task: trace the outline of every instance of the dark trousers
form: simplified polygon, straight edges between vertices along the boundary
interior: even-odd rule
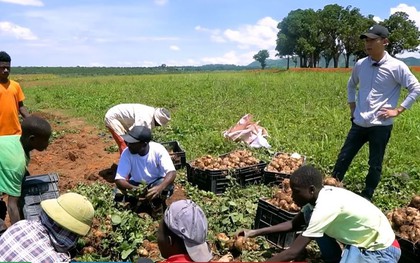
[[[386,147],[390,137],[393,125],[385,126],[376,126],[365,128],[352,123],[352,126],[337,159],[333,172],[333,176],[342,181],[347,170],[354,157],[365,143],[369,142],[369,170],[365,180],[365,189],[362,194],[371,200],[374,191],[380,182],[382,169],[382,165]]]

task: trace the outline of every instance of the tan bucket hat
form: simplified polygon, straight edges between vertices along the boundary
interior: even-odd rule
[[[58,224],[65,229],[79,235],[84,236],[88,233],[91,227],[94,215],[94,209],[90,201],[85,197],[79,194],[75,193],[66,193],[55,199],[49,199],[41,201],[41,206],[48,216],[52,219]]]

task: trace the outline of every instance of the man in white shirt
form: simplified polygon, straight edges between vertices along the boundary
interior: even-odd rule
[[[403,62],[389,55],[385,50],[389,42],[388,37],[389,33],[388,29],[380,25],[375,25],[359,37],[365,42],[365,47],[368,57],[358,60],[354,67],[347,86],[348,92],[348,100],[352,125],[345,142],[338,156],[333,172],[333,176],[342,181],[347,170],[354,157],[365,143],[369,142],[369,170],[365,180],[365,189],[360,194],[371,201],[374,191],[380,182],[382,169],[382,165],[386,147],[390,138],[394,119],[406,110],[410,108],[420,94],[420,85],[417,79]],[[407,97],[398,106],[398,102],[402,86],[408,89]]]
[[[120,154],[127,147],[124,141],[121,136],[125,134],[132,128],[135,126],[145,126],[151,129],[157,126],[163,126],[167,124],[171,119],[170,114],[168,110],[163,108],[156,108],[149,106],[141,104],[136,104],[132,103],[130,104],[120,104],[116,105],[111,108],[106,112],[104,120],[107,128],[108,128],[118,145]]]
[[[159,204],[159,201],[163,201],[162,208],[166,208],[165,200],[173,193],[173,185],[176,175],[176,171],[169,154],[164,146],[158,143],[152,141],[152,134],[150,129],[145,126],[134,126],[129,132],[122,137],[127,144],[127,148],[122,152],[115,177],[115,182],[118,188],[125,195],[129,189],[137,189],[141,183],[147,183],[148,189],[145,198],[153,204]]]

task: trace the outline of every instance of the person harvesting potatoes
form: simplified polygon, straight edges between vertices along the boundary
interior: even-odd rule
[[[127,146],[122,138],[122,135],[126,134],[129,130],[135,126],[145,126],[151,129],[157,126],[165,126],[171,119],[169,111],[163,108],[157,108],[141,104],[131,103],[119,104],[112,107],[106,112],[104,120],[107,128],[111,133],[119,148],[120,155]]]
[[[388,54],[386,48],[389,43],[389,30],[381,25],[374,25],[365,33],[360,36],[364,43],[367,57],[357,61],[353,69],[347,85],[348,100],[350,111],[351,128],[337,158],[333,171],[333,176],[342,181],[349,166],[355,156],[364,144],[369,143],[369,169],[365,181],[365,188],[360,194],[371,201],[375,190],[381,180],[382,166],[386,147],[390,138],[394,120],[402,114],[405,110],[410,108],[420,94],[420,83],[404,63]],[[409,90],[407,95],[399,105],[398,103],[402,86]]]
[[[18,205],[22,187],[22,183],[27,172],[27,165],[30,159],[30,152],[35,149],[39,151],[43,151],[49,146],[49,139],[52,133],[51,127],[47,120],[35,115],[31,115],[23,120],[22,125],[22,135],[14,135],[0,136],[0,194],[3,193],[8,196],[7,212],[9,213],[10,223],[13,224],[20,220],[21,217]],[[4,201],[0,200],[1,205],[0,206],[0,222],[5,219],[6,214]]]
[[[40,204],[41,208],[40,215],[38,220],[22,220],[7,229],[7,230],[0,238],[0,262],[71,262],[71,257],[69,252],[76,247],[78,239],[82,236],[86,236],[91,228],[94,216],[94,207],[86,197],[76,193],[65,193],[57,198],[44,200]]]
[[[213,256],[209,245],[207,241],[208,224],[207,219],[202,209],[196,203],[191,200],[180,200],[172,203],[165,211],[157,232],[157,241],[161,254],[166,260],[160,263],[181,262],[209,262]]]
[[[122,136],[128,147],[122,152],[116,173],[115,182],[117,187],[115,197],[115,201],[119,202],[124,200],[134,203],[136,197],[130,196],[129,191],[136,190],[145,191],[143,196],[138,197],[149,201],[149,205],[147,201],[143,207],[145,211],[155,212],[154,210],[162,209],[166,208],[166,198],[172,195],[174,187],[173,183],[176,177],[176,170],[168,152],[164,146],[158,143],[152,141],[152,134],[150,129],[145,126],[134,126],[128,133]],[[147,188],[141,189],[143,184],[147,184]]]
[[[311,240],[317,240],[324,262],[380,262],[397,263],[401,255],[401,251],[393,230],[388,220],[381,210],[364,198],[346,189],[332,186],[323,185],[323,176],[314,166],[306,165],[295,170],[290,177],[290,183],[293,201],[303,209],[291,220],[270,227],[253,230],[243,230],[238,233],[246,237],[251,237],[279,232],[287,232],[300,230],[301,226],[306,226],[305,230],[297,237],[289,248],[274,256],[267,261],[287,262],[295,259],[304,252],[305,248]],[[343,251],[339,245],[339,243],[343,244]]]

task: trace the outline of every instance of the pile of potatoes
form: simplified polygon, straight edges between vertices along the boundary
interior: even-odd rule
[[[218,244],[221,248],[224,248],[230,251],[234,250],[241,251],[256,251],[260,249],[260,245],[257,243],[255,238],[246,238],[242,236],[232,237],[227,236],[225,233],[219,233],[216,235],[216,239]]]
[[[400,208],[395,209],[387,214],[387,217],[391,224],[394,230],[400,237],[411,241],[415,243],[420,243],[420,194],[412,197],[410,204],[406,207]]]
[[[282,183],[280,188],[275,192],[273,198],[266,200],[268,202],[273,205],[282,209],[293,213],[298,212],[300,211],[300,207],[297,206],[293,201],[292,196],[291,198],[292,191],[290,187],[290,179],[284,179]]]
[[[215,157],[208,155],[201,157],[195,160],[191,164],[191,166],[204,170],[220,170],[237,169],[257,164],[261,161],[253,156],[252,152],[245,150],[237,150],[222,157]]]
[[[290,174],[300,167],[304,162],[304,157],[298,154],[278,153],[271,161],[266,168],[267,171],[272,172],[287,174]]]

